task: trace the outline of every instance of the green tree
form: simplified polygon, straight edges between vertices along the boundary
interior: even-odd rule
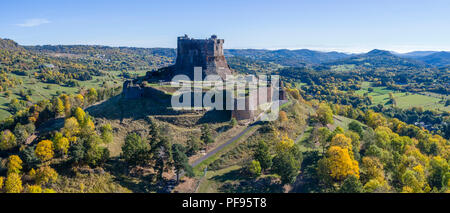
[[[35,126],[31,123],[26,125],[22,125],[19,123],[15,126],[14,130],[14,134],[16,137],[17,142],[20,144],[25,144],[30,135],[34,133],[35,129]]]
[[[359,180],[356,176],[351,175],[345,179],[343,183],[338,192],[341,193],[361,193],[365,190],[363,190],[363,186]]]
[[[249,174],[253,177],[259,177],[261,175],[262,171],[261,165],[259,161],[255,160],[252,160],[247,166],[247,170]]]
[[[440,189],[444,187],[447,187],[449,175],[450,173],[450,167],[446,160],[439,156],[433,157],[430,163],[430,174],[428,178],[428,181],[431,187],[435,187],[438,189]]]
[[[150,147],[149,143],[136,133],[132,133],[128,135],[127,135],[125,139],[125,143],[122,147],[122,155],[126,162],[131,166],[144,165],[148,162],[151,156],[150,155]]]
[[[204,124],[201,129],[201,139],[205,144],[209,144],[214,143],[214,140],[212,136],[211,129],[208,124]]]
[[[258,146],[254,154],[254,159],[258,161],[259,162],[262,169],[262,170],[266,170],[270,168],[272,165],[272,156],[270,155],[269,148],[266,142],[261,140],[260,142],[259,140]]]
[[[107,144],[112,142],[113,140],[113,130],[111,125],[110,124],[106,124],[102,126],[100,130],[101,132],[101,136],[104,142],[105,143]]]
[[[301,164],[301,162],[290,152],[279,152],[273,160],[273,162],[272,169],[274,173],[280,175],[282,184],[290,184],[294,182],[296,177],[299,172]]]
[[[362,135],[363,130],[361,125],[357,122],[355,121],[353,121],[348,124],[348,129],[357,133],[358,133],[361,137]]]
[[[236,126],[237,125],[237,121],[236,118],[233,117],[230,121],[229,127],[230,126],[232,128]]]
[[[40,163],[40,159],[36,156],[35,151],[35,147],[31,146],[28,147],[21,151],[20,156],[20,157],[23,161],[24,168],[25,167],[29,169],[35,167]]]
[[[327,128],[326,127],[322,127],[317,130],[317,140],[321,146],[322,148],[322,154],[324,154],[330,143],[331,139],[332,132]]]
[[[195,155],[200,149],[202,145],[202,141],[197,137],[195,135],[191,135],[188,140],[187,143],[188,148],[187,153],[190,156]]]
[[[183,171],[186,172],[186,175],[191,177],[193,176],[193,172],[192,168],[189,164],[189,160],[186,154],[186,150],[185,147],[179,144],[173,144],[172,148],[172,152],[174,167],[176,171],[177,177],[177,182],[179,181],[179,177],[181,172]]]

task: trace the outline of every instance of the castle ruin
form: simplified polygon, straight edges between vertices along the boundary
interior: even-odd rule
[[[149,82],[158,82],[161,84],[166,84],[171,81],[174,76],[179,75],[185,75],[194,81],[194,67],[202,67],[202,79],[209,75],[219,75],[224,81],[227,75],[232,75],[233,73],[226,60],[223,47],[224,39],[219,39],[214,35],[207,39],[193,39],[186,36],[178,37],[177,56],[175,65],[159,69],[158,71],[148,72],[146,76],[142,79],[135,79],[131,81],[125,81],[123,88],[123,95],[126,99],[153,98],[161,91],[145,84]],[[245,109],[238,109],[236,107],[232,110],[231,115],[238,120],[254,119],[258,114],[255,106],[272,102],[272,93],[275,89],[267,85],[267,87],[261,87],[244,97],[234,97],[234,105],[236,106],[239,99],[245,101]],[[282,100],[287,100],[284,91],[279,89],[279,98]],[[267,99],[261,101],[258,94],[263,92],[267,92]],[[223,93],[228,93],[224,89]]]
[[[207,39],[196,39],[190,38],[186,35],[182,37],[178,37],[177,53],[177,57],[175,67],[175,75],[182,74],[186,75],[193,79],[194,67],[202,67],[203,73],[203,78],[208,75],[218,75],[224,80],[226,75],[231,75],[232,72],[226,61],[223,47],[224,41],[223,39],[219,39],[214,35]]]

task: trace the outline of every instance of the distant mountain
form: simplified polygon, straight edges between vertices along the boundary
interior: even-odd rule
[[[306,49],[292,50],[283,49],[279,50],[273,50],[251,49],[229,49],[224,51],[226,56],[245,57],[257,60],[266,62],[279,64],[285,66],[303,66],[307,64],[318,64],[322,63],[329,62],[350,57],[350,55],[344,53],[334,52],[323,52],[310,50]]]
[[[420,69],[429,68],[429,65],[417,60],[406,58],[400,57],[388,51],[375,49],[367,53],[363,54],[356,55],[349,58],[338,60],[333,62],[325,63],[317,67],[319,69],[329,69],[339,71],[353,70],[368,71],[374,71],[378,70],[389,71]]]
[[[24,51],[24,48],[14,41],[9,39],[1,39],[0,37],[0,50],[17,51]]]
[[[394,53],[393,51],[393,54],[401,57],[410,58],[418,58],[430,55],[439,52],[437,51],[412,51],[414,52],[404,53]]]
[[[441,51],[443,52],[438,52],[422,57],[416,59],[432,65],[439,67],[449,66],[450,64],[450,52],[449,52]]]

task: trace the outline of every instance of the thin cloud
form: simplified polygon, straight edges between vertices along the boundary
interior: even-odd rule
[[[45,24],[52,23],[48,20],[46,19],[42,19],[37,18],[33,19],[29,19],[24,22],[25,23],[17,24],[17,26],[24,27],[34,27],[39,26]]]

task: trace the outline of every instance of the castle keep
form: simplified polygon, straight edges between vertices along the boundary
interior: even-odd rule
[[[174,67],[174,74],[177,75],[181,74],[186,75],[190,77],[190,79],[194,79],[193,72],[194,74],[194,67],[202,67],[203,71],[203,78],[207,75],[218,75],[224,80],[226,75],[231,75],[232,72],[228,65],[224,55],[223,45],[225,40],[219,39],[214,35],[207,39],[192,39],[186,35],[182,37],[178,37],[177,56],[176,63]]]

